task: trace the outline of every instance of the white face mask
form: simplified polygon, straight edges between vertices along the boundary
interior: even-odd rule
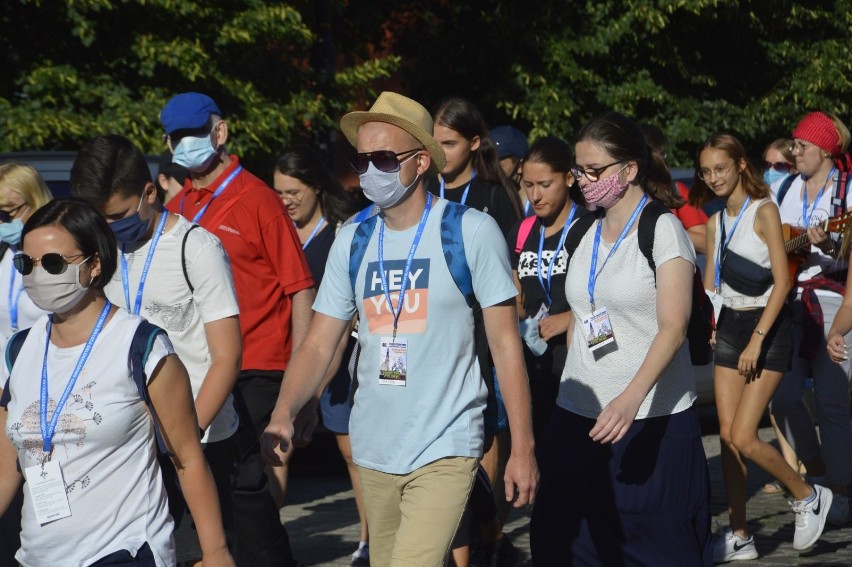
[[[193,172],[202,172],[206,170],[217,154],[217,150],[212,146],[211,135],[216,126],[215,125],[212,131],[206,135],[198,137],[188,136],[182,137],[174,149],[173,156],[173,162],[188,169]]]
[[[411,188],[415,186],[419,179],[419,173],[408,187],[403,184],[400,178],[402,165],[419,154],[414,155],[400,162],[400,170],[395,172],[381,172],[371,161],[366,172],[360,175],[360,183],[366,197],[382,209],[389,208],[399,203],[405,196]]]
[[[69,264],[63,273],[54,275],[49,273],[40,266],[35,266],[29,274],[22,276],[22,284],[33,303],[41,310],[52,313],[65,313],[74,308],[83,298],[88,290],[80,282],[80,267],[89,260],[91,256],[77,264]]]

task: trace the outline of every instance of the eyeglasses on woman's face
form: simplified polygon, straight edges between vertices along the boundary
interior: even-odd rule
[[[40,258],[34,258],[22,253],[18,253],[13,258],[14,265],[18,272],[23,275],[29,275],[33,270],[36,265],[40,265],[46,271],[51,274],[56,275],[60,274],[66,271],[70,260],[84,256],[84,254],[79,254],[68,256],[64,256],[58,253],[49,253],[45,254]],[[91,255],[79,263],[82,264],[90,259]]]
[[[8,223],[12,221],[15,215],[21,208],[25,206],[25,203],[23,203],[10,209],[0,210],[0,223]]]
[[[776,162],[764,161],[764,170],[774,169],[776,171],[783,173],[788,173],[791,169],[793,167],[792,164],[785,162]]]
[[[354,154],[350,159],[350,165],[357,174],[362,174],[366,172],[371,162],[380,171],[387,173],[395,172],[400,170],[401,162],[411,158],[415,152],[420,152],[424,148],[416,148],[397,153],[387,150],[381,150],[372,152],[360,153]],[[398,159],[405,155],[410,156],[403,160]]]
[[[815,145],[801,140],[795,140],[789,145],[789,150],[792,154],[797,155],[803,155],[806,151],[812,147],[815,147]]]
[[[733,162],[727,166],[717,165],[711,169],[707,168],[702,168],[697,171],[698,177],[703,181],[708,182],[714,178],[720,178],[726,176],[731,169],[736,165]]]
[[[573,166],[569,170],[574,179],[578,180],[584,175],[590,182],[594,182],[600,179],[602,173],[608,168],[614,165],[622,163],[627,160],[620,160],[598,168],[591,168],[593,167],[583,168],[577,165]]]

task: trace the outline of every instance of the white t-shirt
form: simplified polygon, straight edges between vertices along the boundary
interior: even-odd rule
[[[141,315],[154,324],[166,330],[177,354],[188,370],[194,397],[197,397],[212,361],[203,324],[239,314],[230,266],[227,256],[218,238],[201,227],[193,229],[187,237],[185,258],[190,282],[195,290],[191,293],[182,269],[181,249],[184,236],[192,225],[186,218],[179,216],[177,224],[162,235],[155,250],[143,291]],[[231,396],[205,433],[203,443],[225,440],[236,432],[238,419]],[[128,267],[130,308],[134,305],[139,285],[151,242],[147,241],[141,248],[125,255]],[[118,270],[105,289],[106,297],[117,306],[128,308],[122,277],[121,260],[119,256]]]
[[[727,214],[727,210],[723,209],[713,216],[713,222],[716,229],[714,247],[714,261],[718,258],[721,247],[721,228],[720,223],[721,215],[725,215],[726,239],[728,240],[727,249],[764,268],[771,269],[768,245],[760,238],[755,229],[756,218],[760,207],[765,206],[776,207],[775,203],[768,199],[759,199],[751,202],[740,218],[740,223],[736,223],[737,215],[732,216]],[[731,288],[724,279],[721,279],[720,294],[725,298],[743,298],[750,297]],[[760,297],[768,298],[774,287],[773,282]]]
[[[803,199],[804,179],[800,174],[794,180],[785,194],[783,202],[779,206],[781,222],[796,227],[804,227],[803,208]],[[810,245],[808,256],[802,265],[798,281],[803,282],[813,278],[825,272],[838,271],[846,267],[846,262],[837,260],[831,256],[822,253],[818,247]],[[840,173],[835,172],[827,184],[823,194],[816,203],[808,202],[808,210],[811,226],[831,218],[832,204],[837,183],[836,177]],[[846,199],[846,210],[852,210],[852,190],[847,190]],[[816,294],[836,297],[839,295],[829,290],[815,289]],[[771,186],[774,199],[784,179]],[[839,237],[838,233],[834,235],[835,240]]]
[[[484,437],[483,416],[487,392],[474,350],[473,315],[449,271],[441,243],[441,217],[447,201],[436,198],[412,262],[411,275],[399,321],[397,338],[407,341],[407,374],[404,386],[380,384],[379,371],[387,351],[381,347],[382,338],[392,335],[393,319],[386,302],[377,259],[379,226],[375,227],[358,270],[354,296],[348,270],[351,244],[357,225],[342,227],[331,249],[324,276],[313,309],[336,319],[349,320],[358,312],[360,351],[358,367],[358,385],[350,418],[350,431],[353,459],[358,465],[390,474],[406,474],[438,459],[454,456],[481,457]],[[471,208],[462,217],[462,237],[475,295],[484,309],[518,295],[511,277],[506,243],[494,218]],[[397,306],[403,268],[417,229],[416,225],[404,231],[384,230],[384,263],[393,302]]]
[[[617,349],[595,360],[594,354],[587,345],[583,320],[588,318],[591,312],[588,284],[595,230],[599,221],[595,221],[582,239],[570,261],[566,282],[566,296],[573,310],[575,327],[560,385],[557,405],[581,416],[596,418],[605,406],[624,391],[649,352],[651,343],[658,331],[656,308],[657,291],[654,274],[639,247],[638,228],[625,238],[608,262],[603,263],[613,245],[601,239],[598,258],[598,276],[595,289],[595,307],[608,309]],[[696,398],[693,378],[690,371],[688,349],[684,343],[639,408],[637,419],[674,414],[689,408]],[[681,223],[674,215],[662,214],[656,222],[653,256],[657,271],[667,261],[680,257],[694,264],[695,258],[692,245]]]
[[[0,260],[0,347],[5,348],[6,343],[13,333],[12,324],[12,304],[17,306],[18,330],[29,328],[45,312],[34,305],[22,286],[22,277],[13,266],[13,257],[19,251],[10,246]]]
[[[24,566],[62,565],[72,567],[87,565],[108,554],[125,549],[134,553],[147,541],[159,566],[175,565],[175,549],[172,537],[173,525],[157,459],[157,448],[150,414],[134,383],[128,364],[131,341],[141,319],[119,309],[102,329],[57,423],[52,460],[60,462],[72,516],[38,525],[29,492],[25,487],[22,515],[21,547],[15,558]],[[39,463],[43,455],[39,413],[40,385],[46,338],[47,316],[42,316],[33,326],[18,356],[9,380],[10,401],[7,408],[6,434],[16,448],[21,471]],[[49,410],[53,409],[61,396],[83,349],[83,344],[69,348],[49,347],[47,355]],[[145,367],[146,376],[150,379],[161,360],[173,352],[169,339],[161,335],[153,345]],[[2,378],[4,385],[9,373],[3,363]]]

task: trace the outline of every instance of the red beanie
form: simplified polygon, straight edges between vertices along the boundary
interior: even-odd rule
[[[799,122],[792,135],[793,139],[800,139],[811,143],[821,148],[832,156],[837,156],[840,152],[840,137],[834,124],[830,118],[825,114],[821,112],[812,112],[807,115]]]

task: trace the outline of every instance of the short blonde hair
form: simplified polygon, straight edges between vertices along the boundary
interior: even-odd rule
[[[16,162],[7,162],[0,165],[0,184],[6,185],[11,190],[21,195],[29,209],[29,214],[48,203],[53,198],[46,184],[35,168],[27,164]]]

